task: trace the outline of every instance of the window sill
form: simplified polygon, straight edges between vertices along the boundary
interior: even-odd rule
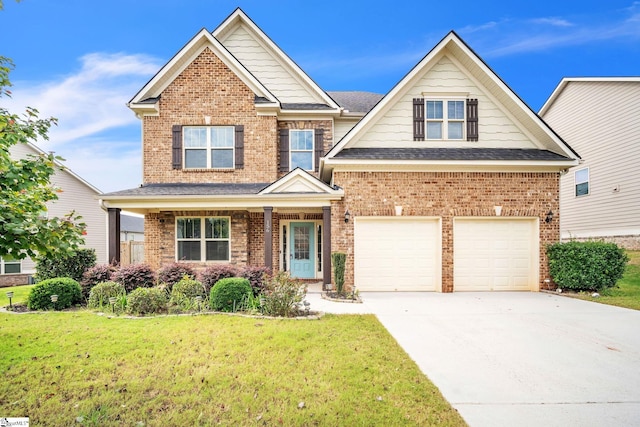
[[[234,168],[183,168],[182,170],[183,172],[196,173],[213,172],[217,172],[228,173],[236,171],[236,169]]]

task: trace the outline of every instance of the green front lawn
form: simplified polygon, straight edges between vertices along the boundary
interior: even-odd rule
[[[616,287],[601,292],[599,297],[592,297],[590,293],[579,293],[575,295],[577,298],[612,305],[638,310],[640,310],[640,251],[626,251],[630,259],[623,277],[618,283]]]
[[[0,307],[9,307],[9,299],[6,295],[7,292],[13,292],[13,296],[11,300],[12,304],[19,304],[26,305],[27,298],[29,293],[31,289],[35,285],[23,285],[25,286],[4,287],[0,289]]]
[[[456,426],[465,425],[458,413],[445,401],[436,387],[425,377],[374,316],[326,316],[319,320],[273,320],[223,315],[206,315],[129,319],[100,316],[87,311],[18,314],[0,313],[0,415],[4,417],[29,417],[33,425],[300,425],[439,425]]]

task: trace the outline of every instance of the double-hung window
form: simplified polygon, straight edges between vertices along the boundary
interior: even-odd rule
[[[314,170],[314,130],[290,130],[289,134],[290,142],[289,152],[290,154],[290,166],[291,170],[299,167],[304,170],[310,171]]]
[[[203,262],[208,261],[230,261],[230,217],[185,217],[176,219],[177,260],[199,261]]]
[[[188,169],[230,169],[234,168],[234,160],[235,130],[234,126],[186,126],[183,128],[184,148],[184,167]]]
[[[0,274],[17,274],[21,273],[21,261],[12,259],[7,257],[3,258],[0,258]]]
[[[426,99],[426,139],[437,139],[460,140],[464,139],[465,109],[465,100],[436,100]]]
[[[575,196],[581,196],[589,194],[589,168],[586,168],[575,171],[574,175],[575,185]]]

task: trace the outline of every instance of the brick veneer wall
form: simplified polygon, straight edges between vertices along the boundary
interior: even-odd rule
[[[188,182],[192,183],[213,182],[271,182],[277,178],[277,126],[275,117],[257,115],[254,102],[254,93],[207,47],[161,94],[159,116],[144,116],[143,135],[143,183]],[[172,170],[172,125],[205,125],[204,116],[211,116],[211,125],[244,125],[244,168],[235,170]]]
[[[546,244],[559,241],[559,173],[501,173],[437,172],[334,172],[334,183],[345,190],[344,200],[332,203],[332,251],[341,251],[347,253],[345,283],[349,288],[353,286],[354,260],[353,256],[354,238],[354,221],[344,223],[344,212],[348,209],[352,218],[359,216],[395,216],[394,205],[403,205],[403,216],[434,216],[442,218],[442,291],[453,292],[453,218],[460,216],[495,216],[494,206],[502,206],[502,217],[540,217],[540,241],[539,266],[540,290],[545,288],[544,279],[548,277],[548,263],[545,250]],[[549,224],[544,221],[548,210],[553,210],[554,218]]]

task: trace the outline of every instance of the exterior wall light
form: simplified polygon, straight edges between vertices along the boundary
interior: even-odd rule
[[[344,222],[347,223],[349,222],[351,214],[350,214],[348,210],[346,210],[344,216]]]
[[[545,220],[546,223],[550,223],[552,221],[554,213],[550,210],[547,214]]]

